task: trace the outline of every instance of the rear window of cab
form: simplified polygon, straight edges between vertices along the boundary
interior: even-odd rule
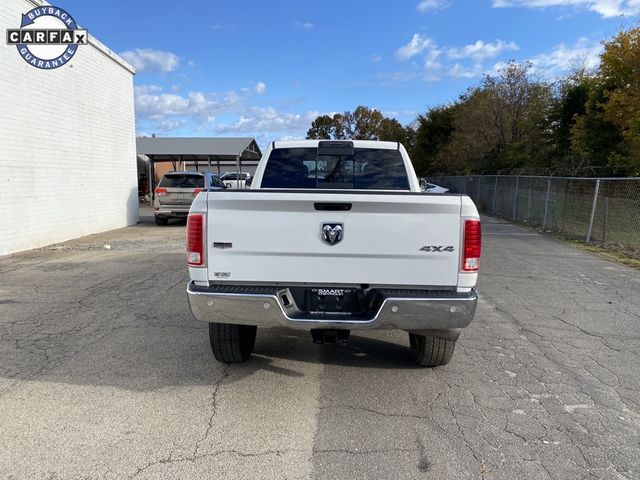
[[[281,148],[272,150],[268,159],[262,179],[261,188],[297,189],[303,188],[332,189],[350,189],[409,190],[408,176],[400,151],[394,150],[355,148],[352,155],[318,155],[318,148]]]

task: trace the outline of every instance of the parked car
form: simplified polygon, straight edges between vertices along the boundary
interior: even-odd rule
[[[424,178],[420,178],[420,187],[421,191],[428,193],[448,193],[450,190],[447,188],[428,182]]]
[[[244,189],[248,187],[247,182],[251,177],[249,173],[243,172],[226,172],[219,178],[225,183],[226,188],[233,189]]]
[[[253,349],[258,327],[285,327],[310,331],[314,343],[346,343],[350,330],[373,329],[398,329],[408,332],[413,359],[419,365],[432,367],[449,363],[461,330],[473,320],[477,303],[476,287],[481,249],[481,226],[477,208],[468,196],[455,194],[423,195],[406,149],[394,141],[273,141],[259,163],[251,188],[241,194],[224,190],[197,196],[187,219],[187,257],[191,282],[187,286],[190,309],[196,318],[209,323],[210,346],[216,359],[228,363],[247,361]]]
[[[169,218],[186,218],[190,207],[194,199],[200,191],[216,189],[220,190],[226,188],[220,177],[208,172],[197,172],[184,171],[180,172],[170,172],[164,175],[154,192],[154,212],[156,225],[167,225]]]

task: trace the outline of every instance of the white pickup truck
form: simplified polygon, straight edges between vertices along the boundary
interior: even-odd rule
[[[190,281],[187,291],[191,310],[196,318],[209,323],[210,345],[216,360],[229,363],[246,361],[253,351],[257,327],[285,327],[310,330],[315,343],[345,343],[351,330],[378,329],[399,329],[409,332],[410,350],[417,365],[438,366],[450,362],[461,328],[468,326],[475,314],[477,299],[476,285],[481,247],[481,227],[477,209],[469,196],[454,194],[421,193],[419,182],[404,146],[393,141],[274,141],[267,150],[258,167],[250,190],[200,192],[192,204],[187,223],[187,247]]]

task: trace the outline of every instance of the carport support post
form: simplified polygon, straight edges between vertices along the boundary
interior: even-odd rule
[[[547,217],[548,212],[548,208],[550,193],[551,182],[551,178],[549,178],[547,183],[547,187],[545,201],[543,225],[542,227],[543,231],[546,229]]]
[[[151,196],[151,205],[153,206],[155,198],[155,164],[153,156],[149,155],[148,157],[150,161],[150,175],[148,183],[149,185]]]
[[[519,176],[516,176],[516,183],[514,197],[513,213],[512,216],[513,220],[516,220],[517,212],[518,188],[519,190]]]
[[[152,198],[153,191],[152,182],[152,175],[153,171],[152,166],[152,162],[150,158],[148,157],[149,158],[147,175],[147,192],[144,194],[148,194],[150,199]]]
[[[498,188],[498,176],[495,177],[494,190],[493,196],[492,211],[492,216],[495,216],[496,208],[497,186]]]
[[[595,189],[590,216],[589,224],[586,239],[586,243],[590,243],[592,233],[592,229],[594,220],[598,197],[600,184],[600,178],[596,182]]]
[[[236,156],[236,187],[239,191],[240,179],[240,156]]]

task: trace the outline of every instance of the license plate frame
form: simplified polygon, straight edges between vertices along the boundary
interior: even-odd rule
[[[357,293],[356,289],[344,288],[311,288],[306,291],[306,304],[308,312],[314,314],[349,315],[353,315],[356,309],[357,299]]]

